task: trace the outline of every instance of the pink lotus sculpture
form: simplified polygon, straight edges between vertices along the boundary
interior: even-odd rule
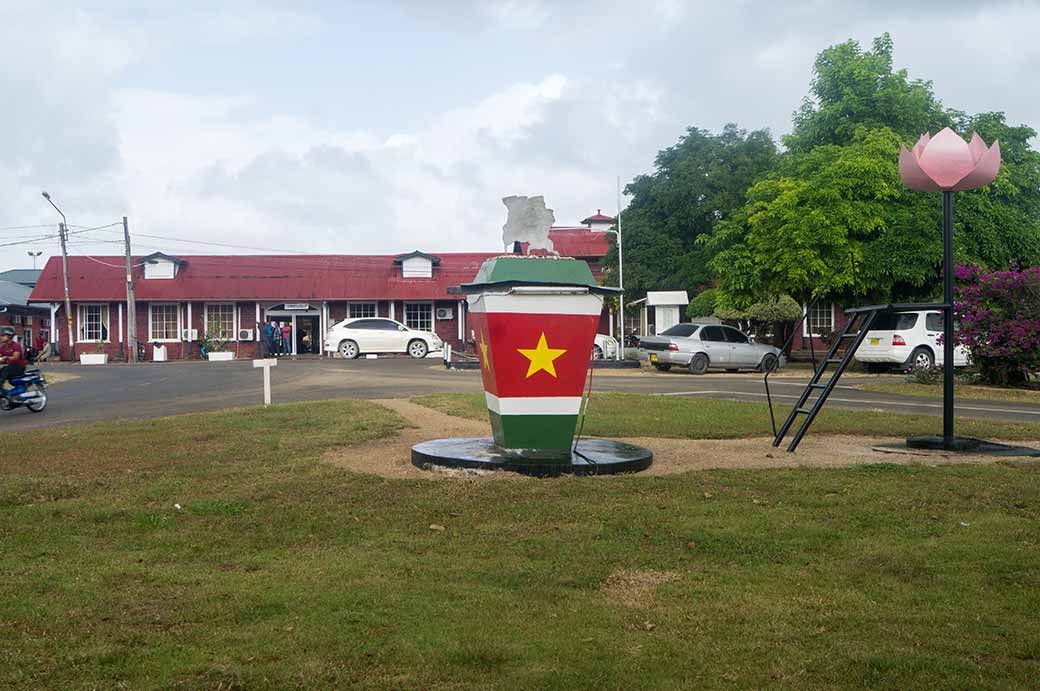
[[[950,128],[945,128],[933,137],[923,134],[911,151],[900,146],[899,169],[902,180],[911,189],[924,192],[961,191],[982,187],[992,182],[998,173],[1001,161],[999,141],[995,140],[989,148],[977,133],[973,133],[970,143],[966,142]]]

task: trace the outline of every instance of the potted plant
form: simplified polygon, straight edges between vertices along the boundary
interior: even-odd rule
[[[102,365],[107,364],[108,356],[104,351],[104,344],[101,340],[96,343],[96,352],[90,353],[84,352],[80,354],[80,358],[81,364],[88,365]]]
[[[206,333],[202,342],[201,347],[202,352],[209,361],[229,361],[234,359],[234,353],[226,349],[227,347],[227,342],[208,333]]]

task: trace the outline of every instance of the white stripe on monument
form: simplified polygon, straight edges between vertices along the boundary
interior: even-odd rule
[[[577,415],[580,411],[582,397],[514,397],[500,398],[490,393],[485,392],[487,407],[493,412],[500,415]]]
[[[589,316],[602,314],[602,296],[592,294],[580,295],[523,295],[483,294],[468,297],[469,312],[488,313],[553,314]]]

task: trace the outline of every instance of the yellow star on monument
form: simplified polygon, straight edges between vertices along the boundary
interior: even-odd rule
[[[482,355],[481,359],[482,367],[487,368],[489,367],[488,356],[488,346],[484,338],[483,333],[480,334],[479,346]]]
[[[552,376],[557,377],[556,371],[554,365],[555,360],[567,352],[566,349],[549,348],[546,339],[544,332],[542,332],[536,348],[532,349],[517,349],[518,352],[530,361],[528,369],[525,378],[529,378],[538,372],[544,370]]]

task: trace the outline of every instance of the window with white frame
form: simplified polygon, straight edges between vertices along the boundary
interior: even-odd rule
[[[50,341],[50,334],[48,329],[41,329],[39,333],[40,333],[41,338],[43,338],[45,342],[49,343]]]
[[[175,341],[179,340],[180,331],[179,326],[179,308],[177,304],[151,304],[149,308],[149,341]]]
[[[24,318],[24,324],[27,325],[32,325],[33,321],[33,319],[32,315],[25,315]]]
[[[423,331],[433,331],[433,307],[431,303],[405,303],[405,325],[412,329]]]
[[[83,342],[109,341],[109,312],[108,305],[92,304],[82,304],[77,306],[78,312],[79,336],[78,341]]]
[[[820,301],[808,309],[804,323],[803,332],[805,336],[820,336],[831,333],[834,328],[834,308],[833,303],[829,302]]]
[[[205,335],[216,339],[225,340],[236,339],[237,333],[235,306],[232,302],[222,304],[205,304]]]
[[[375,302],[351,302],[349,305],[348,318],[375,318],[377,315]]]
[[[50,326],[50,322],[49,318],[43,317],[45,318],[41,318],[41,326],[45,328],[49,328]]]
[[[32,345],[32,333],[31,329],[26,329],[23,333],[23,340],[22,342],[28,345]]]

